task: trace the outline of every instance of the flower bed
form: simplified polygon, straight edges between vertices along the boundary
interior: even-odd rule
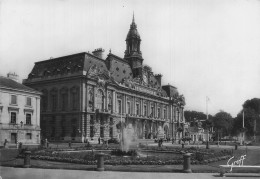
[[[33,159],[42,160],[46,160],[60,162],[64,162],[81,164],[92,165],[96,165],[96,160],[95,155],[100,152],[96,151],[91,151],[67,152],[63,152],[51,150],[47,150],[33,151],[31,157]],[[105,152],[106,154],[104,160],[106,165],[178,165],[183,164],[183,155],[175,156],[172,158],[162,158],[154,156],[144,157],[135,156],[137,152],[132,151],[128,153],[130,157],[115,156],[109,155],[109,152]],[[230,151],[225,150],[218,152],[206,152],[202,150],[187,149],[184,150],[176,149],[176,152],[179,152],[181,154],[188,152],[192,152],[191,160],[191,164],[195,165],[198,164],[206,164],[230,158]],[[119,150],[114,150],[115,153],[121,153],[117,151]],[[19,157],[23,157],[22,153]],[[124,155],[123,153],[120,154]]]

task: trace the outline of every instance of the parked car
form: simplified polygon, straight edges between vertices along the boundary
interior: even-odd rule
[[[119,140],[116,138],[111,138],[113,139],[109,139],[108,142],[109,143],[119,144]]]

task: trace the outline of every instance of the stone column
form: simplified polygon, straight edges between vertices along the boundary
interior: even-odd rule
[[[84,113],[82,113],[81,116],[81,135],[82,141],[81,139],[82,143],[84,143],[86,135],[85,136],[86,132],[86,117]]]
[[[136,115],[136,109],[135,111],[136,105],[136,97],[134,95],[133,100],[133,114]]]
[[[142,127],[143,131],[142,129],[142,136],[144,140],[145,138],[145,131],[146,121],[145,120],[141,123],[144,125]]]
[[[147,116],[149,117],[151,113],[150,110],[150,101],[147,100]]]
[[[93,99],[94,97],[93,102],[93,108],[95,112],[96,106],[96,89],[97,91],[96,87],[93,87]]]
[[[123,94],[122,104],[123,106],[122,105],[123,109],[122,113],[126,113],[126,94]]]
[[[140,115],[143,115],[143,107],[144,103],[143,105],[143,99],[141,97],[140,102],[140,106],[141,104],[140,109]]]
[[[90,115],[87,115],[86,118],[86,139],[89,139],[90,137]]]
[[[113,89],[112,94],[112,99],[113,97],[112,104],[112,113],[115,113],[116,111],[116,93]]]
[[[84,82],[82,80],[81,84],[82,83],[80,90],[80,107],[81,111],[85,111],[86,107],[86,86]]]

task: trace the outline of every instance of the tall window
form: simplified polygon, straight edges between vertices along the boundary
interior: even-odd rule
[[[78,101],[78,88],[77,87],[73,87],[71,90],[71,98],[72,106],[72,110],[77,110],[77,109],[78,105],[77,107]]]
[[[76,104],[77,100],[76,102],[76,96],[77,94],[76,93],[72,93],[72,109],[75,110],[76,110]]]
[[[103,139],[104,135],[104,126],[100,126],[100,137],[102,137]]]
[[[110,127],[109,136],[111,138],[113,138],[113,127]]]
[[[11,112],[11,124],[16,124],[16,113],[15,112]]]
[[[148,106],[144,105],[144,116],[147,116],[147,107]]]
[[[62,95],[61,93],[61,102],[62,108],[61,106],[62,111],[65,111],[67,107],[67,98],[66,100],[67,96],[64,92]]]
[[[167,119],[167,111],[165,107],[164,112],[164,118]]]
[[[154,117],[154,106],[151,106],[151,117]]]
[[[31,99],[32,98],[28,97],[26,99],[26,104],[27,106],[31,106]]]
[[[52,110],[55,111],[57,110],[57,91],[58,90],[54,89],[51,91],[51,96]]]
[[[56,124],[56,117],[54,116],[52,116],[52,118],[50,122],[51,132],[51,137],[55,137],[56,131],[56,126],[55,128]]]
[[[42,111],[46,111],[47,110],[48,102],[48,91],[46,90],[42,90],[43,95],[42,98],[41,102],[42,106]]]
[[[112,97],[111,93],[109,93],[108,98],[108,110],[112,110]]]
[[[90,137],[94,137],[94,126],[90,126]]]
[[[17,96],[15,95],[11,95],[11,104],[17,104]]]
[[[28,114],[27,112],[26,117],[26,125],[31,125],[31,114]]]
[[[93,88],[91,88],[93,87],[89,88],[89,108],[93,108],[94,103],[94,99]]]
[[[128,100],[127,105],[127,114],[130,114],[130,102]]]
[[[68,90],[65,88],[64,87],[61,91],[61,109],[62,111],[66,111],[67,110],[68,102]]]
[[[97,109],[99,109],[103,110],[104,108],[104,98],[103,91],[99,89],[97,92],[96,98],[97,97],[96,101],[96,105]]]
[[[136,115],[139,115],[140,110],[139,107],[140,106],[138,102],[136,105]]]
[[[66,121],[64,120],[66,120],[65,116],[62,116],[62,120],[60,121],[61,131],[61,137],[65,137],[66,135]]]
[[[122,111],[121,110],[122,107],[121,100],[118,100],[118,112],[120,115]]]
[[[57,98],[56,94],[53,94],[52,97],[52,108],[54,112],[57,108]]]
[[[159,107],[158,109],[158,118],[162,117],[161,116],[161,111]]]
[[[176,121],[180,122],[179,121],[179,109],[177,109],[176,114]]]
[[[92,115],[90,115],[90,137],[94,137],[94,116]]]
[[[110,125],[109,128],[109,137],[113,138],[113,126],[114,122],[113,124],[113,118],[110,118],[109,125]]]
[[[71,137],[76,137],[77,133],[77,119],[72,119],[71,122]]]

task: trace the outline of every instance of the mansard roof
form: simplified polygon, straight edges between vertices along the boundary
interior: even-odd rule
[[[14,90],[18,90],[30,92],[39,93],[39,94],[41,93],[37,91],[24,85],[17,82],[13,80],[6,77],[0,76],[0,88],[6,88]]]
[[[164,97],[173,97],[178,93],[176,88],[172,86],[166,86],[168,85],[162,87],[160,83],[150,69],[149,74],[150,78],[148,84],[143,83],[142,78],[138,77],[133,78],[133,73],[130,65],[128,61],[113,54],[110,52],[105,60],[86,52],[76,54],[55,58],[43,61],[36,62],[34,67],[31,72],[28,76],[28,81],[26,80],[23,82],[30,82],[30,80],[35,78],[39,79],[43,79],[47,77],[59,78],[64,77],[69,77],[74,74],[78,75],[84,75],[83,71],[85,71],[87,75],[92,74],[88,77],[95,77],[93,76],[104,74],[110,82],[128,86],[134,85],[143,86],[152,90],[159,96]]]
[[[177,88],[173,86],[168,84],[169,85],[166,85],[162,86],[162,89],[166,91],[165,92],[168,94],[166,95],[170,97],[174,97],[178,96],[178,92]]]
[[[132,79],[132,70],[127,60],[121,58],[115,55],[110,53],[107,58],[106,61],[107,61],[107,65],[111,75],[114,79],[114,80],[118,82],[122,82],[124,78],[125,79]]]
[[[77,72],[81,72],[85,71],[88,72],[91,67],[95,65],[97,68],[103,71],[107,71],[107,67],[106,66],[105,61],[91,54],[84,52],[76,54],[55,58],[52,59],[36,62],[34,67],[28,77],[28,79],[37,78],[42,78],[46,76],[64,75],[68,74],[72,74]]]

